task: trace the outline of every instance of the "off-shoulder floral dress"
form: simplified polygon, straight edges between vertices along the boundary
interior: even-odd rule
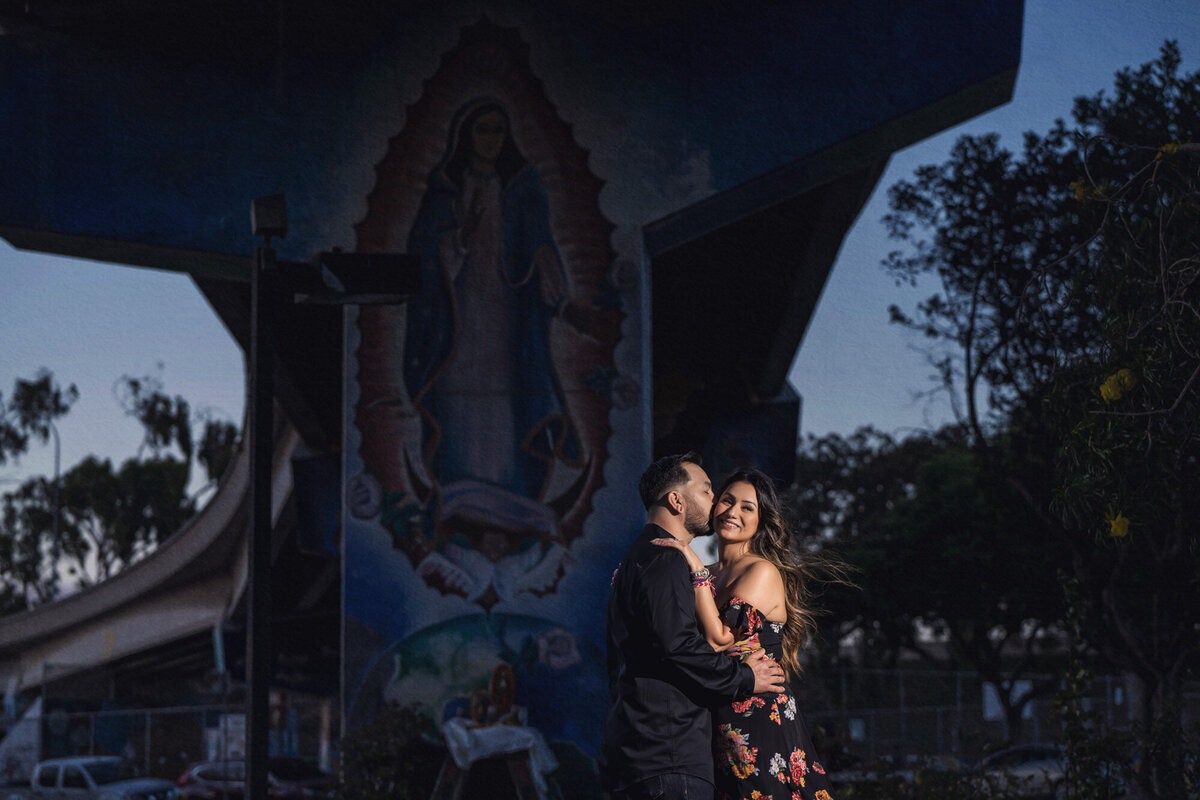
[[[792,693],[788,690],[779,694],[760,694],[719,708],[714,712],[713,729],[717,798],[731,800],[832,800],[831,787],[824,768],[815,758],[815,752]],[[737,658],[761,648],[778,661],[781,654],[783,624],[767,621],[756,608],[734,596],[721,608],[721,614],[739,640],[726,654]]]

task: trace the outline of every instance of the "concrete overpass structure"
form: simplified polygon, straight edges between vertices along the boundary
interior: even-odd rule
[[[463,2],[382,6],[373,3],[0,0],[0,235],[18,247],[188,273],[244,348],[249,338],[250,199],[285,188],[292,220],[280,255],[300,261],[328,248],[401,250],[443,151],[450,152],[452,112],[477,96],[497,95],[510,111],[511,133],[540,179],[566,280],[592,315],[609,321],[600,343],[574,342],[591,371],[567,376],[570,359],[556,352],[564,325],[551,322],[550,355],[595,467],[584,505],[556,521],[575,533],[537,545],[564,554],[554,584],[486,606],[488,615],[536,616],[575,637],[585,662],[598,619],[576,617],[596,606],[558,593],[601,593],[621,545],[610,536],[636,518],[635,475],[652,453],[704,446],[715,464],[734,458],[723,441],[735,437],[756,464],[787,479],[800,405],[785,376],[839,248],[892,153],[1008,100],[1019,61],[1022,2],[927,0],[899,5],[878,0],[843,7],[805,3],[619,3]],[[138,704],[197,698],[224,658],[234,673],[245,611],[249,465],[242,451],[207,507],[156,552],[106,584],[0,622],[0,676],[12,696],[52,693]],[[276,681],[337,697],[345,588],[371,583],[355,573],[347,581],[339,555],[308,546],[291,468],[295,457],[358,459],[362,436],[350,397],[359,394],[358,330],[336,308],[283,306],[274,365],[277,404],[273,613],[276,642],[293,645],[292,676],[277,670]],[[422,549],[456,553],[433,527],[427,541],[407,540],[376,505],[362,518],[341,517],[354,542],[390,537],[409,554],[387,568],[409,582],[389,596],[410,627],[378,638],[409,636],[422,620],[444,625],[479,611],[471,599],[432,587]],[[530,540],[505,539],[511,553],[473,550],[494,569]],[[591,732],[565,732],[545,729],[587,753]],[[362,675],[352,681],[386,692],[387,675]],[[404,477],[381,490],[405,494]]]

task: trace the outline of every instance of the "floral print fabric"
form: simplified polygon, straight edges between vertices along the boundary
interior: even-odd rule
[[[778,694],[758,694],[714,711],[714,749],[717,796],[723,800],[834,800],[824,767],[815,758],[815,752],[791,691]],[[767,621],[757,609],[736,597],[731,597],[721,612],[730,628],[738,632],[738,641],[726,653],[739,658],[757,649],[765,649],[769,655],[778,659],[782,642],[782,624]]]

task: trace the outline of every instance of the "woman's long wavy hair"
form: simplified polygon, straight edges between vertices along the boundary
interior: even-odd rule
[[[800,649],[816,635],[816,617],[821,613],[815,603],[817,585],[828,582],[852,584],[838,558],[826,555],[802,554],[792,545],[792,538],[771,477],[756,469],[738,469],[725,480],[716,496],[719,501],[728,487],[735,483],[743,482],[752,486],[757,494],[759,525],[749,544],[750,551],[775,565],[784,580],[786,616],[783,632],[781,664],[790,679],[803,672],[799,657]]]

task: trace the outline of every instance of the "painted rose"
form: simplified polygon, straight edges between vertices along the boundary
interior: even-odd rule
[[[538,639],[538,661],[553,670],[562,670],[582,662],[575,635],[562,627],[554,627],[544,632]]]

